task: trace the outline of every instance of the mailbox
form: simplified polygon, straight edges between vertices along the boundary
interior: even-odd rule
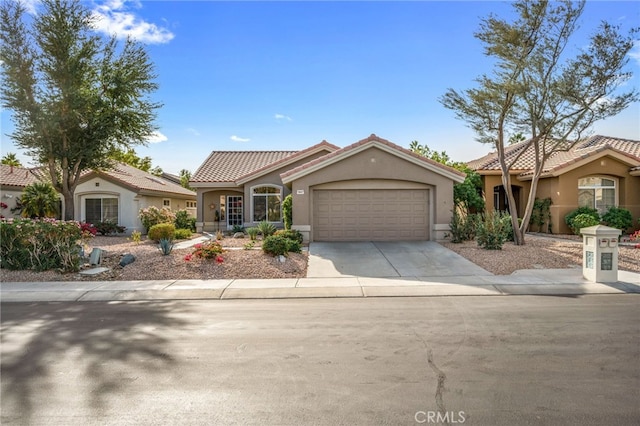
[[[621,230],[601,225],[591,227],[583,228],[579,231],[583,236],[583,274],[584,278],[592,282],[618,282],[618,239],[621,234]]]

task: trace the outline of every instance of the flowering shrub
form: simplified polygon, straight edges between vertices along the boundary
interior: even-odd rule
[[[630,240],[633,241],[640,241],[640,230],[637,231],[630,235]],[[640,243],[633,246],[635,247],[633,248],[640,249]]]
[[[20,270],[29,269],[40,271],[51,269],[60,269],[64,271],[75,271],[79,270],[80,254],[78,243],[85,237],[92,234],[91,228],[86,226],[83,231],[83,225],[75,221],[60,221],[53,219],[16,219],[0,221],[0,248],[2,255],[0,259],[0,267],[9,269]]]
[[[91,238],[95,236],[96,235],[98,230],[97,229],[94,225],[90,223],[82,222],[83,223],[79,223],[83,239]]]
[[[194,257],[204,259],[214,259],[218,263],[223,263],[224,261],[222,254],[224,251],[221,245],[216,241],[206,242],[208,243],[196,244],[194,247],[194,251],[190,254],[185,255],[184,260],[189,262]]]
[[[175,223],[176,215],[170,209],[166,208],[159,209],[154,206],[153,206],[139,210],[139,217],[143,225],[148,232],[151,227],[158,224],[163,223]]]
[[[9,206],[6,203],[2,202],[0,202],[0,207],[1,209],[5,209]]]

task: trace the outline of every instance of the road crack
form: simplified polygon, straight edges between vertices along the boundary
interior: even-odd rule
[[[433,357],[433,352],[424,339],[413,329],[415,336],[420,340],[427,352],[427,361],[429,366],[436,375],[437,377],[437,384],[435,394],[435,401],[438,413],[442,415],[445,420],[445,424],[449,424],[446,408],[443,395],[446,381],[446,374],[441,370],[438,367],[435,363]]]

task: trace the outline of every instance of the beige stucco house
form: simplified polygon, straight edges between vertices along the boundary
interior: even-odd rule
[[[7,218],[13,218],[20,217],[18,212],[12,214],[11,210],[17,208],[17,203],[25,187],[42,180],[42,174],[40,168],[29,168],[0,164],[0,201],[3,207],[0,211],[0,216]]]
[[[248,227],[265,220],[279,227],[283,225],[281,202],[289,194],[293,194],[293,228],[301,231],[307,241],[442,240],[449,228],[453,207],[453,184],[464,180],[464,173],[425,158],[373,134],[367,138],[342,149],[325,141],[301,151],[213,151],[193,175],[189,185],[197,189],[197,226],[200,231],[214,231],[218,229],[231,229],[234,225]]]
[[[140,209],[152,206],[160,208],[165,207],[175,210],[185,209],[195,216],[196,208],[196,194],[171,181],[151,174],[127,165],[118,163],[110,170],[84,172],[74,193],[74,202],[75,206],[74,219],[78,221],[93,223],[106,220],[112,220],[127,228],[127,233],[137,230],[141,232],[145,231],[138,216]],[[0,177],[1,199],[13,208],[24,187],[32,183],[46,178],[39,169],[27,169],[2,165]],[[1,213],[8,218],[15,215]],[[3,209],[8,212],[11,208]]]
[[[551,229],[553,233],[572,233],[563,220],[566,215],[580,206],[588,206],[598,209],[602,215],[610,206],[614,206],[628,209],[633,216],[635,229],[638,229],[637,221],[640,216],[640,141],[601,136],[593,136],[577,144],[567,151],[554,153],[546,163],[537,187],[536,198],[551,198]],[[524,141],[506,148],[506,157],[509,162],[517,158],[511,170],[513,189],[519,216],[523,216],[530,189],[535,156],[533,148]],[[479,159],[469,162],[468,166],[479,173],[483,180],[483,188],[488,208],[499,210],[508,210],[497,153],[493,152]]]

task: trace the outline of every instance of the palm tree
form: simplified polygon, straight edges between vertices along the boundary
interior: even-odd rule
[[[34,218],[39,217],[55,217],[58,211],[59,199],[58,194],[51,184],[37,182],[30,185],[26,186],[20,198],[22,206],[22,216]]]
[[[9,152],[0,160],[1,164],[13,166],[18,167],[22,167],[22,163],[20,161],[17,157],[15,153]]]

